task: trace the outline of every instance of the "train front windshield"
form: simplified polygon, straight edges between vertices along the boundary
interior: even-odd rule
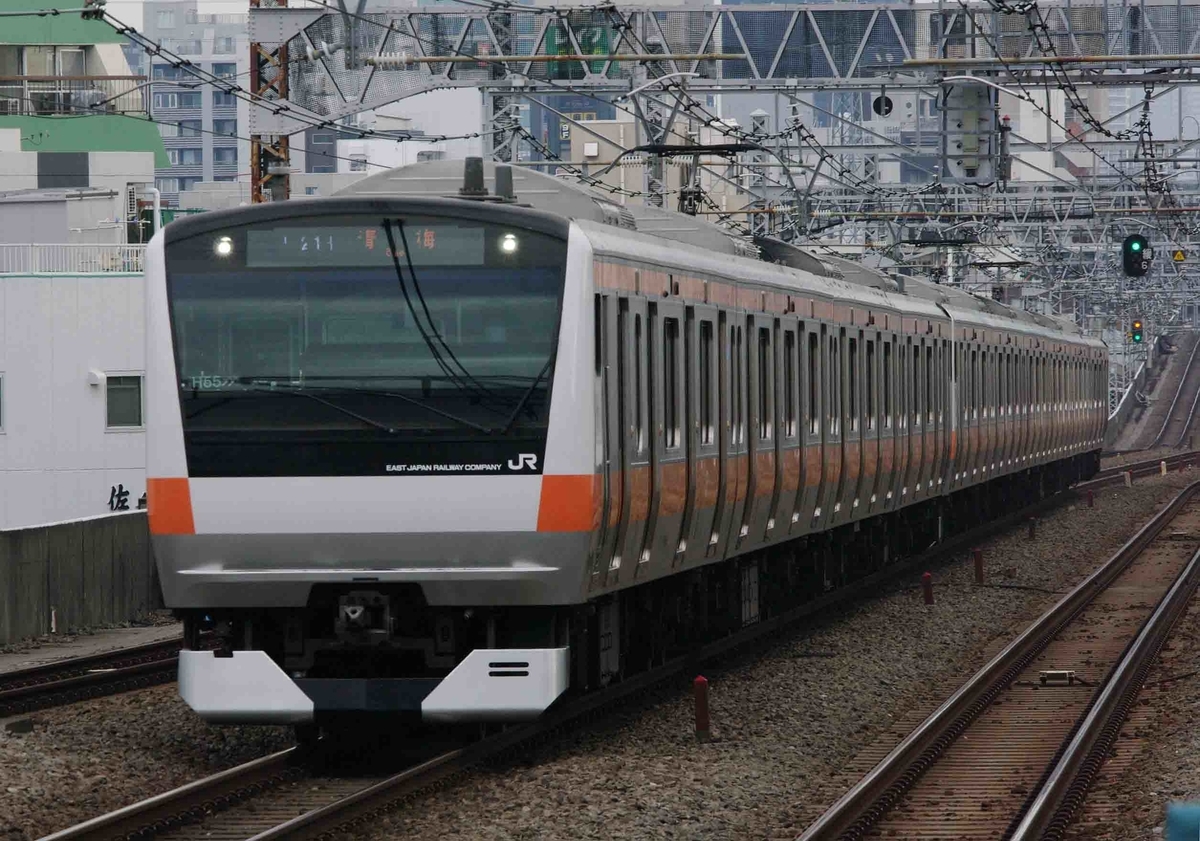
[[[190,475],[345,475],[527,472],[541,467],[565,271],[566,242],[549,235],[504,225],[440,217],[342,216],[268,222],[198,235],[166,246],[167,281],[185,440]]]

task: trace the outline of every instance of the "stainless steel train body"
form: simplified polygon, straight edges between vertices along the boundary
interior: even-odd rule
[[[184,651],[180,668],[181,695],[210,721],[307,722],[327,711],[419,712],[427,720],[512,720],[537,715],[573,682],[605,681],[623,672],[631,628],[620,604],[655,584],[735,565],[744,621],[754,621],[763,554],[961,498],[1000,479],[1068,466],[1073,477],[1095,468],[1106,421],[1107,350],[1065,325],[911,279],[903,290],[877,274],[781,248],[788,266],[756,259],[711,226],[661,211],[636,219],[576,187],[530,173],[517,176],[519,202],[458,199],[458,170],[437,162],[369,178],[350,196],[204,214],[169,225],[148,249],[147,404],[149,516],[166,603],[186,617],[190,636],[211,625],[225,641],[221,651]],[[839,583],[823,569],[815,587]]]

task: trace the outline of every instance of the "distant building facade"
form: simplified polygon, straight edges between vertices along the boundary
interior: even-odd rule
[[[149,73],[152,79],[151,114],[158,123],[168,161],[156,171],[156,183],[168,207],[188,207],[186,193],[202,182],[229,182],[250,179],[248,101],[199,81],[194,74],[178,67],[168,56],[158,55],[149,58]],[[148,38],[207,72],[249,89],[248,15],[241,14],[200,14],[197,0],[153,0],[144,4],[144,31]]]

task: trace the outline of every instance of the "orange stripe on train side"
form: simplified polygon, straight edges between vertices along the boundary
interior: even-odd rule
[[[152,478],[147,480],[147,506],[150,533],[160,535],[187,534],[195,534],[194,518],[190,497],[190,487],[188,478]]]
[[[593,475],[543,475],[537,525],[538,532],[589,532],[593,524]]]

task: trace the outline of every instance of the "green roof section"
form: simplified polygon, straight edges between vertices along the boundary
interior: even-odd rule
[[[118,33],[107,22],[83,20],[79,11],[58,14],[34,15],[18,17],[5,17],[0,25],[0,45],[90,45],[110,43],[125,44],[126,38]],[[57,3],[53,0],[0,0],[0,11],[11,12],[49,10],[56,8],[81,8],[84,0],[69,0]]]
[[[144,119],[113,114],[98,115],[53,117],[17,116],[0,116],[0,129],[17,128],[22,132],[21,150],[27,152],[154,152],[156,169],[170,166],[162,139],[156,125]]]

